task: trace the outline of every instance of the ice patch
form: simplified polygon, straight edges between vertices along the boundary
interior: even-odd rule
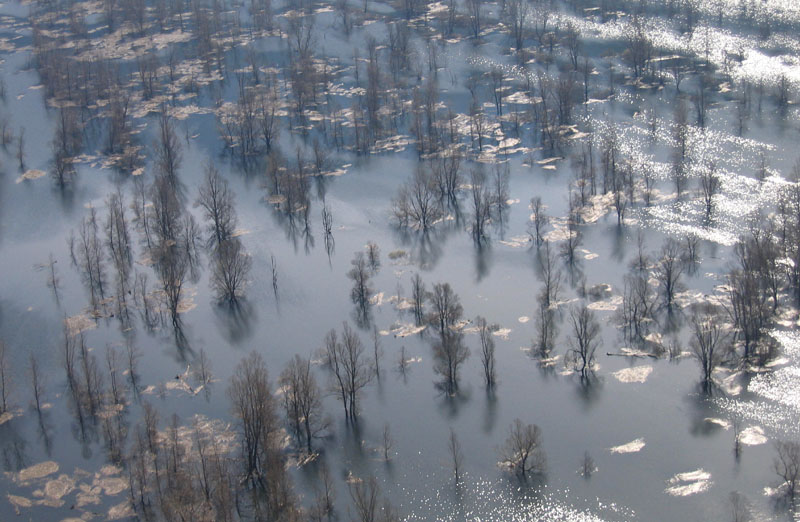
[[[639,438],[627,443],[609,448],[610,453],[620,454],[635,453],[641,451],[645,445],[645,442],[643,438]]]
[[[623,383],[644,383],[652,372],[653,370],[653,366],[640,366],[622,369],[612,374],[617,380]]]
[[[768,440],[762,428],[758,426],[750,426],[742,431],[740,434],[739,440],[741,444],[752,446],[765,444]]]
[[[16,179],[15,183],[19,184],[20,183],[26,180],[33,180],[38,179],[45,176],[46,174],[44,171],[35,169],[30,169]]]
[[[58,471],[59,467],[58,463],[51,461],[45,461],[23,469],[16,475],[16,482],[24,482],[45,477]]]
[[[709,489],[712,484],[711,480],[711,474],[701,469],[689,472],[679,473],[669,479],[668,483],[670,486],[666,488],[665,492],[670,495],[675,496],[687,496],[703,492]]]

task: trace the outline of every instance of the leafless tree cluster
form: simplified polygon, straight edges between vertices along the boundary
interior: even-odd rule
[[[718,315],[714,315],[712,311],[707,310],[692,319],[692,338],[690,342],[690,347],[693,355],[700,365],[703,385],[707,390],[712,381],[713,370],[728,356],[726,342],[727,333],[721,323],[721,319]]]
[[[334,329],[326,335],[323,356],[325,363],[331,374],[331,391],[342,402],[346,418],[353,421],[357,419],[359,411],[358,402],[363,389],[371,382],[374,372],[370,365],[368,356],[357,332],[352,329],[348,324],[344,322],[341,340]]]
[[[800,444],[793,441],[779,441],[775,443],[776,456],[773,462],[774,468],[776,473],[783,481],[787,495],[793,500],[800,490]]]
[[[542,474],[546,468],[546,458],[542,448],[541,431],[536,424],[525,424],[519,419],[515,419],[510,428],[509,435],[501,449],[501,454],[503,461],[509,468],[525,478],[529,474]]]
[[[322,392],[311,370],[311,363],[297,354],[290,362],[281,374],[279,381],[281,388],[285,413],[292,431],[295,437],[298,447],[305,447],[308,454],[313,451],[312,441],[323,434],[328,427],[329,421],[322,416]]]
[[[581,380],[585,381],[592,375],[595,361],[596,350],[601,341],[600,334],[600,326],[593,311],[584,304],[570,310],[570,323],[571,329],[570,348],[565,357],[565,364],[570,368],[581,375]]]
[[[458,388],[459,374],[461,366],[470,355],[470,350],[464,343],[458,323],[462,317],[463,311],[459,298],[448,283],[436,283],[427,297],[430,309],[427,319],[429,325],[438,334],[438,338],[433,347],[434,363],[434,371],[443,378],[441,386],[447,394],[454,394]]]
[[[228,391],[234,414],[238,420],[242,455],[241,463],[244,477],[252,489],[256,490],[260,493],[252,496],[254,504],[253,508],[258,517],[273,520],[291,516],[297,508],[291,484],[283,463],[284,459],[281,448],[280,423],[276,412],[277,406],[265,364],[261,356],[257,352],[253,352],[243,359],[237,367],[231,380]]]

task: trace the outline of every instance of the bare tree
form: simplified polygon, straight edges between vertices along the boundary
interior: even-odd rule
[[[371,380],[374,373],[370,366],[362,343],[357,333],[348,324],[344,322],[341,343],[334,329],[326,335],[323,355],[325,363],[332,375],[332,388],[343,405],[346,417],[352,420],[356,420],[358,413],[358,398],[362,390]]]
[[[555,319],[555,310],[550,306],[546,305],[544,301],[540,298],[535,322],[536,328],[536,336],[533,342],[533,348],[536,355],[541,359],[545,359],[549,357],[552,350],[553,350],[557,334],[558,326]]]
[[[367,261],[373,273],[377,272],[380,266],[380,249],[376,243],[369,241],[366,247],[366,253]]]
[[[699,316],[692,317],[693,336],[689,344],[693,355],[701,366],[702,380],[704,389],[708,390],[712,380],[713,371],[724,360],[724,345],[726,336],[721,323],[721,318],[708,311]]]
[[[412,302],[416,325],[420,325],[422,323],[424,315],[424,306],[427,294],[426,287],[419,274],[416,272],[412,279]]]
[[[288,419],[299,445],[305,445],[306,450],[309,454],[313,452],[312,442],[314,438],[320,436],[328,427],[329,423],[327,419],[323,418],[322,407],[322,393],[311,370],[310,361],[296,354],[281,374],[279,381],[283,394],[284,408]]]
[[[565,358],[565,363],[568,367],[581,374],[581,380],[587,379],[593,371],[595,353],[600,341],[598,337],[600,333],[600,326],[595,317],[594,312],[584,304],[570,310],[570,319],[572,330],[570,340],[570,348]]]
[[[571,22],[565,27],[563,38],[564,46],[567,50],[570,60],[573,66],[573,70],[578,71],[578,62],[581,52],[581,37],[580,30]]]
[[[525,424],[518,418],[511,424],[509,436],[501,450],[501,456],[505,464],[524,478],[530,473],[543,473],[546,465],[545,457],[542,447],[540,428],[534,424]]]
[[[200,187],[198,197],[194,205],[201,207],[205,218],[208,223],[209,235],[208,242],[210,246],[217,247],[232,237],[237,223],[233,193],[229,189],[227,180],[221,177],[213,163],[208,163],[206,167],[206,173],[203,183]]]
[[[462,317],[463,311],[458,295],[453,290],[449,283],[438,283],[434,285],[432,292],[428,294],[428,301],[430,302],[432,309],[428,316],[428,322],[437,332],[443,341],[452,333],[454,333],[453,328]]]
[[[157,175],[148,191],[150,202],[148,207],[142,199],[141,203],[144,207],[146,223],[146,230],[152,231],[157,240],[157,256],[177,241],[180,228],[180,222],[183,212],[183,207],[176,192],[175,186],[166,175]]]
[[[358,415],[358,400],[361,394],[361,390],[371,382],[373,374],[363,345],[356,331],[351,328],[348,323],[343,324],[341,351],[341,359],[346,385],[346,389],[349,401],[350,416],[354,421]]]
[[[359,522],[393,522],[397,519],[390,504],[385,500],[381,506],[380,497],[380,489],[377,480],[373,475],[367,480],[356,479],[350,482],[349,487],[350,495],[352,499],[355,512],[355,520]]]
[[[21,126],[17,140],[17,146],[16,157],[18,161],[19,166],[19,170],[22,171],[25,169],[25,128]]]
[[[180,311],[179,307],[183,293],[183,289],[186,279],[188,268],[188,262],[186,256],[177,248],[171,247],[166,249],[160,257],[158,265],[158,272],[165,301],[174,327],[178,327],[180,323],[179,315]]]
[[[624,281],[623,299],[619,314],[620,321],[627,339],[632,342],[643,342],[648,332],[648,326],[652,319],[654,304],[653,290],[649,284],[645,272],[634,269],[631,273],[625,276]]]
[[[793,441],[777,441],[775,444],[776,456],[773,462],[774,469],[776,473],[784,482],[787,496],[793,500],[800,491],[800,443]]]
[[[543,285],[539,298],[543,306],[547,308],[553,307],[558,300],[561,287],[562,273],[556,263],[555,253],[551,251],[550,244],[546,242],[544,251],[540,259],[540,275]]]
[[[491,195],[486,182],[486,176],[482,168],[474,168],[471,172],[471,189],[470,189],[473,214],[473,219],[472,232],[473,238],[477,243],[485,238],[485,227],[491,216]]]
[[[312,520],[321,522],[328,519],[333,514],[335,497],[335,490],[334,483],[327,465],[323,461],[320,467],[319,478],[321,483],[321,487],[317,494],[313,511],[311,516]]]
[[[390,460],[391,451],[394,445],[394,439],[392,438],[389,423],[385,423],[384,426],[382,440],[382,450],[384,458],[386,461]]]
[[[531,218],[528,227],[529,234],[538,247],[540,245],[544,242],[543,231],[549,220],[548,216],[544,213],[544,206],[541,197],[537,196],[530,199],[530,207],[532,211]]]
[[[381,347],[380,336],[377,326],[373,325],[372,333],[373,349],[373,369],[375,373],[376,378],[380,380],[380,359],[383,353],[383,351]]]
[[[585,478],[590,478],[592,474],[596,471],[596,467],[593,459],[587,450],[585,451],[583,457],[581,461],[581,475]]]
[[[157,166],[161,174],[165,176],[173,186],[177,186],[177,175],[182,159],[182,148],[178,137],[175,131],[173,122],[167,113],[166,107],[163,107],[159,118],[158,138],[154,144],[156,161]]]
[[[403,227],[412,227],[424,231],[430,229],[441,218],[443,213],[436,192],[435,183],[431,176],[424,168],[419,167],[412,179],[400,187],[398,194],[392,202],[392,210],[397,223]]]
[[[9,399],[12,387],[12,381],[10,373],[11,369],[10,369],[6,352],[6,344],[0,339],[0,414],[3,414],[7,412],[9,407]]]
[[[433,348],[434,372],[442,377],[443,381],[441,385],[444,390],[447,394],[454,394],[458,388],[459,375],[460,367],[470,355],[470,350],[463,342],[462,336],[460,332],[451,332],[435,344]]]
[[[481,362],[484,372],[484,378],[485,384],[488,389],[492,389],[496,383],[495,354],[495,345],[492,334],[492,326],[488,325],[485,318],[478,316],[475,321],[478,328],[480,343],[480,356]]]
[[[213,265],[211,277],[211,286],[218,300],[233,304],[244,295],[244,291],[252,264],[252,260],[245,250],[240,240],[234,237],[226,240],[218,246],[213,256]]]
[[[370,298],[373,290],[370,284],[370,273],[366,258],[363,252],[356,252],[351,262],[352,266],[351,270],[347,274],[348,278],[353,281],[353,287],[351,290],[351,299],[364,315],[368,309]]]
[[[739,456],[740,458],[742,447],[742,422],[740,416],[735,415],[731,421],[731,425],[734,436],[734,454],[738,460]]]
[[[264,492],[267,504],[265,516],[270,519],[278,519],[292,511],[294,501],[280,450],[280,427],[275,410],[275,400],[272,394],[267,369],[262,357],[256,352],[252,352],[237,365],[231,380],[228,392],[240,432],[245,478],[254,487]]]
[[[333,392],[342,403],[347,418],[350,418],[349,409],[349,399],[347,391],[347,381],[344,368],[343,353],[342,347],[335,330],[331,329],[326,335],[324,342],[323,355],[325,364],[332,374],[332,380],[331,388]]]
[[[454,478],[456,485],[460,484],[461,473],[463,466],[464,454],[455,431],[451,426],[448,441],[448,452],[450,456],[451,465],[453,470]]]
[[[518,52],[523,48],[524,39],[527,27],[527,20],[529,8],[529,3],[524,0],[511,0],[506,3],[505,16],[505,24],[514,42],[514,46]]]
[[[102,242],[100,238],[100,231],[96,208],[90,207],[88,216],[82,221],[79,233],[79,248],[78,259],[84,281],[89,290],[92,307],[97,308],[105,296],[105,268],[104,264],[105,256]]]
[[[480,35],[482,20],[482,0],[467,0],[466,5],[470,31],[473,38],[478,39]]]
[[[675,294],[681,287],[681,277],[684,269],[680,257],[680,244],[671,238],[666,241],[661,250],[661,255],[656,265],[655,274],[661,288],[665,306],[669,309],[673,307]]]
[[[706,217],[710,218],[713,208],[713,202],[714,196],[720,191],[720,179],[716,171],[716,166],[712,163],[701,172],[701,184],[703,199],[705,205]]]
[[[730,520],[733,522],[752,522],[752,515],[750,507],[745,497],[740,493],[735,491],[730,493],[729,498],[730,510],[731,516]]]

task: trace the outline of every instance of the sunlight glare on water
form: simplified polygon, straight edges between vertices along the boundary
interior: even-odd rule
[[[457,497],[452,491],[452,483],[442,484],[433,495],[415,490],[406,492],[411,499],[408,503],[411,508],[405,520],[411,521],[434,520],[444,522],[463,520],[485,521],[534,522],[600,522],[614,520],[630,520],[636,518],[636,514],[631,510],[613,503],[605,503],[597,499],[591,508],[580,509],[572,505],[569,500],[569,491],[555,490],[546,486],[531,488],[526,491],[501,479],[493,480],[467,478],[461,483],[461,489]]]

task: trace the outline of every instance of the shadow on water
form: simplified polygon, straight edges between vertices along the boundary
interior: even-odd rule
[[[439,394],[438,409],[443,414],[449,419],[454,419],[458,417],[462,408],[466,407],[470,403],[472,392],[471,387],[460,386],[451,393],[447,392],[447,383],[442,381],[437,381],[433,384]]]
[[[0,431],[0,438],[4,442],[1,451],[3,468],[7,472],[17,472],[30,464],[30,460],[26,452],[27,448],[27,442],[10,424],[12,423],[6,423],[6,428]]]
[[[178,320],[173,324],[174,339],[176,350],[175,354],[177,362],[184,363],[195,356],[195,354],[192,348],[184,326],[179,317]]]
[[[436,228],[423,231],[413,231],[405,229],[395,229],[396,236],[400,243],[408,249],[412,262],[424,270],[432,270],[436,265],[443,254],[446,241],[452,231],[451,227],[442,226],[442,228]]]
[[[576,395],[580,400],[584,410],[589,410],[597,403],[600,397],[604,383],[602,377],[590,372],[589,376],[583,377],[576,374],[572,377],[576,383],[575,389]]]
[[[498,414],[498,400],[496,392],[493,386],[492,388],[486,388],[485,399],[485,403],[482,427],[484,433],[491,433],[496,426]]]
[[[492,258],[492,250],[490,242],[481,240],[474,242],[475,247],[474,251],[475,255],[475,266],[476,282],[480,282],[489,274]]]
[[[721,430],[726,430],[729,428],[716,420],[717,411],[712,400],[716,397],[721,397],[725,395],[724,391],[712,382],[708,383],[698,382],[693,386],[693,392],[686,397],[686,401],[691,405],[691,416],[689,420],[689,432],[692,436],[699,437],[707,437],[720,433]],[[733,444],[733,437],[731,437],[731,444]]]
[[[246,299],[238,299],[232,302],[219,304],[213,307],[214,314],[221,331],[226,340],[232,344],[236,345],[240,345],[251,337],[253,332],[253,326],[256,321],[255,307]]]

